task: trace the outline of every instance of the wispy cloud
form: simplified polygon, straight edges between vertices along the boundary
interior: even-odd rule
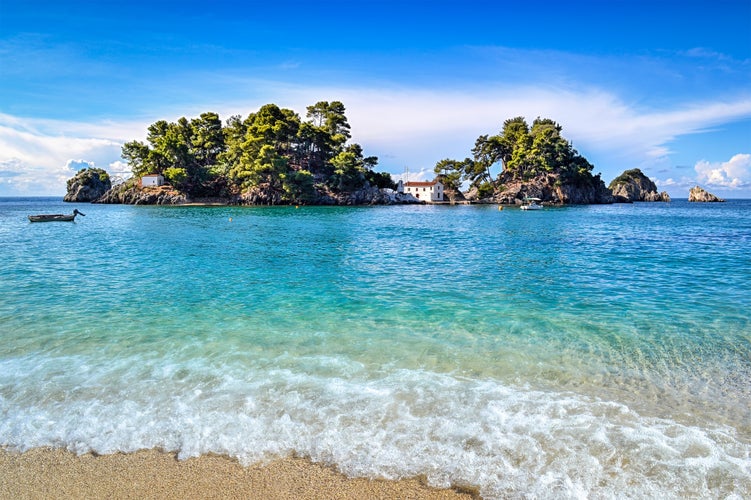
[[[613,93],[596,87],[500,86],[480,89],[473,87],[450,89],[397,86],[314,86],[254,80],[255,97],[250,99],[232,98],[222,102],[196,102],[193,110],[173,109],[173,115],[147,117],[139,120],[85,122],[26,119],[0,113],[0,172],[18,188],[30,192],[36,188],[40,195],[64,193],[65,180],[71,175],[71,160],[89,163],[121,175],[128,169],[120,160],[120,147],[125,141],[144,138],[147,126],[157,119],[172,120],[210,110],[218,112],[225,119],[234,114],[248,114],[269,101],[293,109],[304,117],[305,107],[321,100],[342,100],[353,131],[353,140],[362,144],[368,154],[379,156],[381,168],[400,175],[407,166],[412,172],[429,171],[442,158],[463,158],[469,155],[478,135],[498,133],[507,117],[524,116],[530,122],[539,116],[555,119],[564,127],[564,135],[573,142],[575,147],[592,161],[606,180],[615,177],[625,168],[652,166],[663,170],[673,140],[688,134],[698,134],[726,123],[751,117],[751,98],[741,97],[733,99],[689,103],[664,109],[640,109]],[[737,170],[738,159],[727,164],[708,164],[695,172],[730,186],[748,187],[748,172]]]
[[[336,96],[345,103],[355,139],[363,144],[371,153],[380,155],[400,169],[406,165],[415,167],[430,166],[444,157],[462,158],[468,155],[478,135],[498,133],[504,119],[523,115],[530,122],[539,116],[555,119],[564,127],[564,135],[587,156],[622,160],[614,168],[621,168],[625,162],[632,166],[658,163],[671,152],[670,143],[678,137],[703,132],[722,124],[751,117],[751,98],[740,97],[734,100],[691,103],[671,108],[643,110],[629,105],[616,95],[595,87],[579,90],[526,86],[522,87],[498,87],[488,90],[429,90],[405,88],[313,88],[285,89],[286,100],[297,106],[323,96]],[[609,165],[599,165],[607,170]]]

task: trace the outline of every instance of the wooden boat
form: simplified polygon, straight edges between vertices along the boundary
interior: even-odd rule
[[[28,218],[31,222],[40,222],[63,221],[74,221],[77,215],[86,216],[82,213],[75,209],[71,215],[63,214],[51,214],[29,215]]]

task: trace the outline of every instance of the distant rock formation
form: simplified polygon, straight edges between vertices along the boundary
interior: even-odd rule
[[[725,200],[718,197],[708,192],[699,186],[696,186],[690,189],[688,201],[691,202],[724,202]]]
[[[556,173],[550,173],[539,175],[531,179],[523,181],[502,173],[499,178],[499,188],[491,198],[479,200],[476,188],[464,194],[467,199],[473,201],[506,204],[522,204],[525,197],[532,197],[541,199],[543,203],[562,204],[606,204],[613,203],[613,196],[598,176],[592,177],[592,181],[579,184],[562,181],[561,175]]]
[[[102,196],[111,189],[111,181],[109,175],[105,170],[97,168],[85,168],[78,171],[76,175],[67,181],[67,192],[64,198],[64,202],[91,202],[96,200]]]
[[[616,202],[627,203],[638,201],[654,202],[657,201],[667,202],[671,201],[667,192],[658,193],[655,183],[642,173],[640,169],[635,169],[627,170],[613,180],[608,187],[610,190]]]

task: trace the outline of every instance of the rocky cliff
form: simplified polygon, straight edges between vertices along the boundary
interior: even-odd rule
[[[718,197],[708,192],[699,186],[696,186],[690,189],[688,201],[691,202],[724,202],[725,200]]]
[[[95,203],[112,204],[155,205],[176,205],[188,203],[187,197],[169,186],[165,186],[141,188],[133,185],[121,185],[111,189],[94,201]]]
[[[67,192],[64,197],[64,201],[69,202],[92,202],[103,196],[107,191],[111,189],[111,181],[109,175],[103,169],[93,168],[85,168],[80,170],[75,176],[67,181]]]
[[[177,205],[191,203],[202,203],[203,199],[192,199],[170,186],[150,187],[142,188],[131,184],[114,187],[95,201],[97,203],[116,204],[151,205]],[[314,205],[382,205],[422,203],[410,194],[397,193],[390,189],[380,189],[376,187],[367,186],[359,190],[352,192],[339,193],[329,192],[320,192],[313,198],[303,203]],[[263,186],[259,186],[240,195],[212,198],[210,203],[223,203],[235,205],[278,205],[291,203],[283,199],[282,193]]]
[[[517,180],[502,173],[499,179],[498,189],[491,198],[484,200],[477,200],[476,191],[467,193],[466,198],[475,201],[483,201],[504,204],[522,204],[525,197],[532,197],[541,199],[543,203],[562,204],[604,204],[613,203],[613,196],[598,176],[593,177],[591,182],[576,183],[564,181],[559,174],[551,173],[540,175],[525,181]]]
[[[658,201],[669,202],[670,198],[667,192],[658,193],[656,184],[645,175],[638,168],[625,171],[612,181],[608,187],[612,193],[616,202],[626,202],[645,201],[649,202]]]

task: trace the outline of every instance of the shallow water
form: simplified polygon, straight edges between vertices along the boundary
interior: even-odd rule
[[[751,201],[732,200],[723,204],[664,203],[554,208],[532,213],[490,206],[330,207],[151,207],[63,204],[55,199],[0,199],[0,416],[0,444],[20,449],[47,445],[101,453],[159,447],[187,457],[210,452],[229,454],[247,463],[296,453],[335,466],[349,475],[392,478],[425,475],[433,486],[472,485],[487,497],[718,497],[751,495]],[[72,223],[29,224],[26,214],[69,212],[75,207],[88,215]]]

